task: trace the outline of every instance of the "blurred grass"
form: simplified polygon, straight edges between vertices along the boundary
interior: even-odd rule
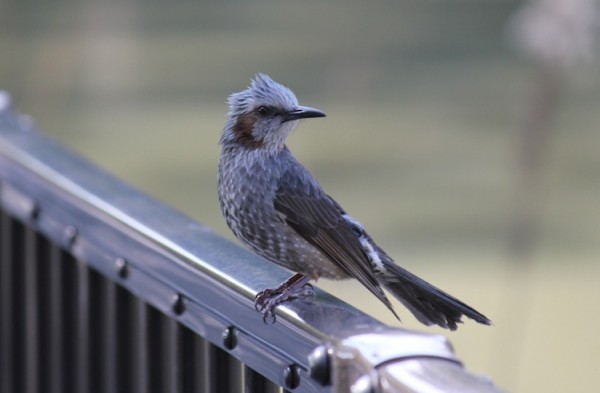
[[[31,3],[8,2],[0,4],[0,87],[12,92],[19,109],[32,115],[41,128],[71,148],[130,183],[231,237],[221,218],[216,195],[217,140],[225,118],[227,94],[245,88],[254,72],[266,72],[293,89],[302,103],[323,109],[329,117],[304,122],[290,140],[290,147],[326,188],[401,264],[482,311],[495,321],[491,329],[467,323],[449,337],[468,368],[492,376],[499,385],[515,391],[561,392],[568,390],[591,391],[595,385],[590,377],[600,370],[598,341],[592,329],[598,324],[600,232],[600,185],[599,124],[600,86],[597,68],[579,69],[572,77],[554,126],[553,142],[542,173],[542,229],[540,242],[527,267],[514,265],[506,248],[516,172],[516,138],[527,111],[535,70],[517,59],[507,48],[502,29],[516,1],[460,2],[421,1],[387,2],[376,6],[358,2],[236,2],[207,4],[189,1],[151,2],[116,1],[81,3],[57,0]],[[318,284],[389,323],[397,324],[383,306],[352,282],[334,283],[323,281]],[[398,306],[405,327],[437,331],[418,325],[405,309]]]

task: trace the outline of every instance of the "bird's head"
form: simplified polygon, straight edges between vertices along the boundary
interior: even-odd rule
[[[222,145],[235,144],[240,144],[252,149],[259,148],[265,148],[271,150],[278,150],[283,148],[287,137],[300,119],[326,116],[323,112],[313,108],[299,105],[296,97],[290,89],[274,81],[267,74],[257,74],[250,86],[245,90],[231,95],[228,100],[230,108],[227,122],[223,130],[220,142]]]

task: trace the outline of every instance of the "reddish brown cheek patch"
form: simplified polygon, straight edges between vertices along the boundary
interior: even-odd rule
[[[237,142],[247,146],[251,148],[259,148],[264,145],[264,141],[254,139],[252,132],[255,123],[258,118],[253,114],[247,114],[238,116],[237,122],[235,124],[233,130],[235,134]]]

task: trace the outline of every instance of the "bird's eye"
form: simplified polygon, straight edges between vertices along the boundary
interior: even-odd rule
[[[256,109],[256,113],[260,116],[264,117],[269,115],[270,114],[270,110],[268,107],[264,106],[261,106]]]

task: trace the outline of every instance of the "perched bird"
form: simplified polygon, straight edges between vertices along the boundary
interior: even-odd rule
[[[491,322],[484,315],[397,265],[371,238],[360,223],[345,212],[343,208],[325,192],[305,167],[295,159],[286,145],[286,139],[300,119],[322,117],[325,113],[313,108],[299,105],[294,92],[263,74],[258,74],[247,89],[229,96],[230,111],[220,139],[221,151],[218,173],[218,190],[221,210],[229,227],[237,237],[261,256],[296,273],[279,287],[262,291],[257,294],[255,304],[265,320],[273,318],[276,306],[292,299],[310,295],[312,288],[308,282],[323,277],[331,279],[356,278],[398,317],[381,287],[384,287],[409,309],[421,323],[455,330],[463,315],[488,326]]]

